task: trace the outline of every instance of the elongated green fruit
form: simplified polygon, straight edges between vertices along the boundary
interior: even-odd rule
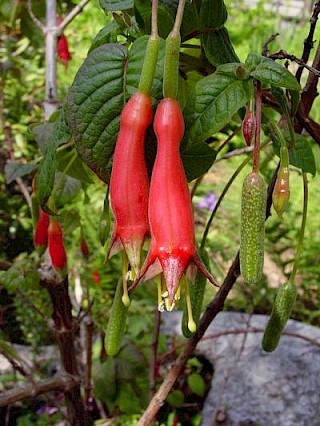
[[[121,346],[121,342],[124,332],[128,308],[123,304],[122,299],[123,290],[122,279],[119,279],[116,290],[113,302],[111,313],[107,327],[105,341],[105,345],[107,354],[111,356],[115,356],[119,351]]]
[[[297,293],[295,285],[289,281],[281,286],[278,291],[276,297],[271,314],[269,319],[263,336],[262,345],[263,349],[267,352],[271,352],[275,350],[279,342],[282,333],[290,316],[293,306],[295,302]]]
[[[207,278],[199,271],[198,271],[196,275],[194,283],[190,284],[189,289],[192,310],[193,320],[198,328],[198,325],[201,313],[204,295]],[[188,326],[189,316],[188,317],[187,302],[184,307],[181,328],[182,326],[182,333],[186,338],[190,338],[194,333],[189,330]],[[206,251],[203,247],[200,251],[200,255],[204,263],[207,268],[209,267],[209,258]]]
[[[256,173],[252,172],[244,180],[242,191],[241,214],[240,254],[240,270],[245,282],[249,284],[254,284],[260,279],[263,271],[264,253],[265,220],[266,206],[266,200],[267,194],[266,185],[262,177]]]

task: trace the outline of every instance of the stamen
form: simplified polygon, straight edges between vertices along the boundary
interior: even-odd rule
[[[122,281],[123,289],[122,302],[127,308],[130,304],[130,299],[128,295],[127,277],[128,271],[128,259],[126,254],[123,250],[122,255]]]
[[[188,320],[188,328],[191,333],[193,333],[196,331],[197,327],[195,322],[193,319],[191,302],[190,298],[189,285],[186,279],[185,280],[184,284],[185,286],[185,294],[187,306]]]

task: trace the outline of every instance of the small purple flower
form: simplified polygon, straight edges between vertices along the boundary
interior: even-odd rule
[[[198,208],[201,209],[208,209],[209,211],[213,211],[217,202],[218,198],[213,192],[211,192],[206,195],[204,199],[201,200],[198,204]]]

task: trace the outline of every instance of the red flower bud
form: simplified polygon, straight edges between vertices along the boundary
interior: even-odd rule
[[[254,114],[250,105],[248,109],[247,107],[247,111],[242,124],[242,128],[243,136],[245,140],[247,146],[250,146],[254,136],[255,128],[255,119]]]
[[[140,258],[142,246],[145,238],[149,233],[148,216],[147,218],[149,185],[147,169],[144,152],[144,142],[146,130],[152,119],[152,106],[150,96],[137,92],[130,99],[122,111],[120,121],[120,129],[115,150],[110,183],[110,200],[115,219],[114,232],[107,253],[107,257],[124,249],[133,270],[138,274],[140,267]]]
[[[289,162],[288,151],[286,147],[281,147],[280,156],[281,160],[273,193],[273,206],[276,212],[281,219],[286,208],[287,208],[290,196],[289,181]]]
[[[90,257],[89,256],[89,249],[87,244],[84,238],[81,238],[80,244],[82,255],[86,258]]]
[[[34,243],[35,247],[40,249],[43,250],[47,247],[48,241],[48,229],[50,221],[49,216],[42,210],[40,210],[40,214],[39,219],[36,226],[34,238]]]
[[[51,220],[48,230],[48,247],[53,267],[59,270],[63,270],[66,266],[67,260],[66,253],[63,240],[63,236],[62,229],[60,225],[56,220]]]
[[[100,275],[98,271],[97,270],[93,270],[95,271],[92,271],[92,277],[95,283],[98,284],[100,283]]]
[[[170,302],[173,303],[175,294],[179,285],[179,281],[189,265],[194,264],[198,267],[201,273],[214,283],[213,278],[202,262],[195,245],[194,226],[192,204],[186,177],[179,151],[181,141],[184,131],[184,122],[179,103],[175,99],[165,98],[159,103],[154,120],[154,128],[158,142],[158,149],[151,180],[149,200],[149,220],[151,232],[151,246],[150,251],[142,268],[141,273],[133,285],[135,287],[144,275],[149,278],[159,272],[163,271]]]

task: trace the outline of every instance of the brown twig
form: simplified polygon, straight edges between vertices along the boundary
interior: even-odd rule
[[[0,400],[0,406],[6,406],[28,398],[33,398],[39,395],[54,391],[71,391],[75,386],[79,386],[79,382],[77,378],[64,372],[63,374],[57,374],[53,377],[49,379],[36,383],[30,383],[17,386],[10,390],[1,393]]]
[[[305,64],[307,63],[310,55],[310,53],[313,47],[313,39],[319,13],[320,13],[320,2],[318,1],[319,2],[315,3],[312,15],[310,19],[310,27],[309,32],[307,37],[304,41],[304,47],[301,59],[302,63]],[[296,74],[297,81],[300,82],[302,73],[303,71],[303,66],[300,66],[297,71]]]
[[[66,372],[75,377],[79,376],[78,365],[78,361],[76,356],[75,343],[75,333],[76,329],[72,315],[72,307],[68,290],[68,274],[62,282],[57,279],[48,279],[42,281],[42,285],[47,289],[51,299],[53,309],[53,313],[52,317],[54,322],[56,338],[60,352],[61,361],[63,367]],[[80,383],[71,389],[64,392],[66,400],[69,420],[72,426],[84,426],[88,424],[88,419],[86,415],[80,389]]]

